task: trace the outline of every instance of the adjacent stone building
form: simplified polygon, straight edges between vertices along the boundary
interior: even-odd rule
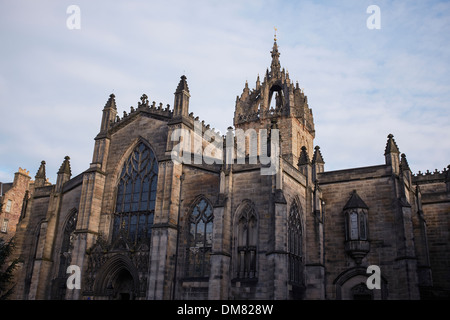
[[[17,228],[18,253],[22,260],[16,279],[16,299],[417,299],[449,297],[450,287],[449,257],[450,171],[414,175],[391,134],[379,152],[385,156],[384,163],[374,166],[326,172],[324,159],[318,146],[314,146],[315,131],[312,110],[304,93],[280,64],[278,46],[275,40],[271,53],[271,64],[262,79],[258,76],[255,88],[251,90],[246,83],[242,94],[236,98],[233,126],[222,136],[188,111],[190,94],[186,77],[182,76],[175,91],[173,108],[150,102],[144,93],[137,105],[119,117],[114,94],[110,96],[104,107],[99,132],[95,139],[92,161],[88,169],[72,178],[69,157],[64,159],[54,185],[45,184],[45,162],[41,163],[22,218]],[[81,289],[67,287],[67,267],[79,266]],[[380,288],[368,287],[368,266],[379,267]]]
[[[4,183],[0,182],[0,238],[6,241],[14,237],[16,231],[16,227],[23,214],[26,209],[24,206],[29,196],[29,189],[31,181],[31,178],[28,171],[19,167],[19,170],[15,173],[13,182],[9,183]]]

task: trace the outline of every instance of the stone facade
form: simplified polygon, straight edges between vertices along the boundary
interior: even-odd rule
[[[23,206],[26,202],[29,196],[29,190],[31,177],[29,175],[29,171],[19,168],[18,172],[15,173],[13,183],[0,183],[0,238],[7,241],[15,236],[16,231],[16,227],[22,215],[23,210]]]
[[[257,77],[255,89],[250,90],[247,83],[236,100],[234,124],[223,137],[188,111],[190,94],[185,75],[181,77],[175,92],[173,108],[150,102],[144,93],[136,106],[119,118],[113,93],[104,106],[99,134],[95,138],[93,157],[89,168],[78,176],[71,177],[69,157],[65,158],[54,185],[45,184],[45,162],[39,169],[23,217],[17,227],[22,263],[16,277],[16,299],[363,299],[410,299],[450,297],[449,251],[450,170],[429,174],[412,174],[405,155],[401,154],[393,136],[389,135],[384,151],[385,163],[375,166],[325,172],[325,163],[319,147],[314,147],[315,131],[312,110],[304,93],[280,65],[277,41],[271,50],[272,62],[262,81]],[[67,289],[67,269],[71,264],[80,267],[81,288]],[[367,267],[379,266],[381,288],[369,289]]]

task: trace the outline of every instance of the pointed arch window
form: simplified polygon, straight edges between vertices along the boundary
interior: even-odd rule
[[[284,104],[284,100],[285,100],[283,95],[282,88],[278,85],[273,85],[270,90],[269,95],[269,101],[268,105],[269,109],[271,109],[278,110],[282,108]]]
[[[213,223],[213,208],[209,202],[204,198],[200,198],[196,203],[192,209],[189,216],[189,227],[187,259],[187,277],[208,277],[210,272],[210,257],[212,249]]]
[[[296,201],[294,201],[291,206],[289,213],[288,224],[288,241],[289,265],[288,267],[289,279],[291,283],[299,284],[303,284],[302,277],[303,272],[302,267],[302,226],[301,221],[300,208]]]
[[[66,291],[67,269],[68,266],[71,265],[72,252],[73,248],[73,237],[76,227],[78,212],[74,207],[70,212],[64,228],[64,232],[62,236],[62,240],[60,252],[59,261],[58,277],[53,280],[53,284],[52,299],[61,300],[65,299]]]
[[[256,253],[257,247],[257,216],[254,207],[247,202],[239,214],[237,225],[237,278],[244,279],[252,279],[257,277]]]
[[[157,186],[158,163],[152,150],[141,141],[134,149],[124,164],[119,179],[113,225],[113,233],[112,237],[113,241],[120,235],[131,243],[137,243],[143,241],[149,242],[153,224]]]

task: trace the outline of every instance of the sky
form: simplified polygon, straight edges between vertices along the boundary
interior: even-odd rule
[[[328,1],[268,1],[262,0],[200,1],[102,1],[50,1],[0,0],[0,182],[11,182],[19,167],[29,170],[33,180],[42,160],[46,161],[47,178],[56,183],[56,174],[67,154],[71,159],[72,177],[81,173],[91,164],[95,137],[99,131],[103,107],[111,93],[115,94],[119,115],[135,106],[144,92],[152,101],[173,107],[174,92],[182,74],[186,75],[190,91],[190,112],[223,133],[232,124],[236,97],[241,94],[246,81],[254,88],[258,74],[263,75],[270,65],[274,34],[276,26],[281,66],[288,71],[291,79],[303,88],[313,112],[316,133],[314,144],[320,146],[327,171],[385,164],[384,151],[388,134],[393,134],[401,153],[405,153],[413,173],[445,169],[450,163],[450,1],[360,0]],[[372,5],[379,7],[379,15],[367,10]],[[69,10],[71,5],[76,5],[80,12]],[[378,25],[379,29],[368,28],[368,23]]]

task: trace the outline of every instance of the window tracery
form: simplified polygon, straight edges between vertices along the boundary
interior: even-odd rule
[[[289,275],[289,280],[293,283],[301,284],[303,282],[302,279],[302,229],[300,211],[299,207],[296,201],[294,201],[291,206],[289,214],[288,223],[288,241],[289,263],[288,271]]]
[[[156,196],[157,185],[158,165],[156,158],[151,149],[141,141],[135,148],[124,164],[121,172],[117,189],[117,194],[114,218],[113,221],[113,230],[112,237],[113,241],[120,236],[135,244],[145,240],[149,242],[153,224]]]
[[[210,203],[206,199],[202,198],[196,202],[189,216],[189,232],[188,239],[187,262],[187,277],[205,277],[209,276],[210,268],[210,258],[212,247],[213,225],[213,209]]]
[[[248,203],[247,203],[240,212],[237,224],[237,278],[244,279],[252,279],[257,277],[256,253],[257,247],[257,216],[254,207]]]

